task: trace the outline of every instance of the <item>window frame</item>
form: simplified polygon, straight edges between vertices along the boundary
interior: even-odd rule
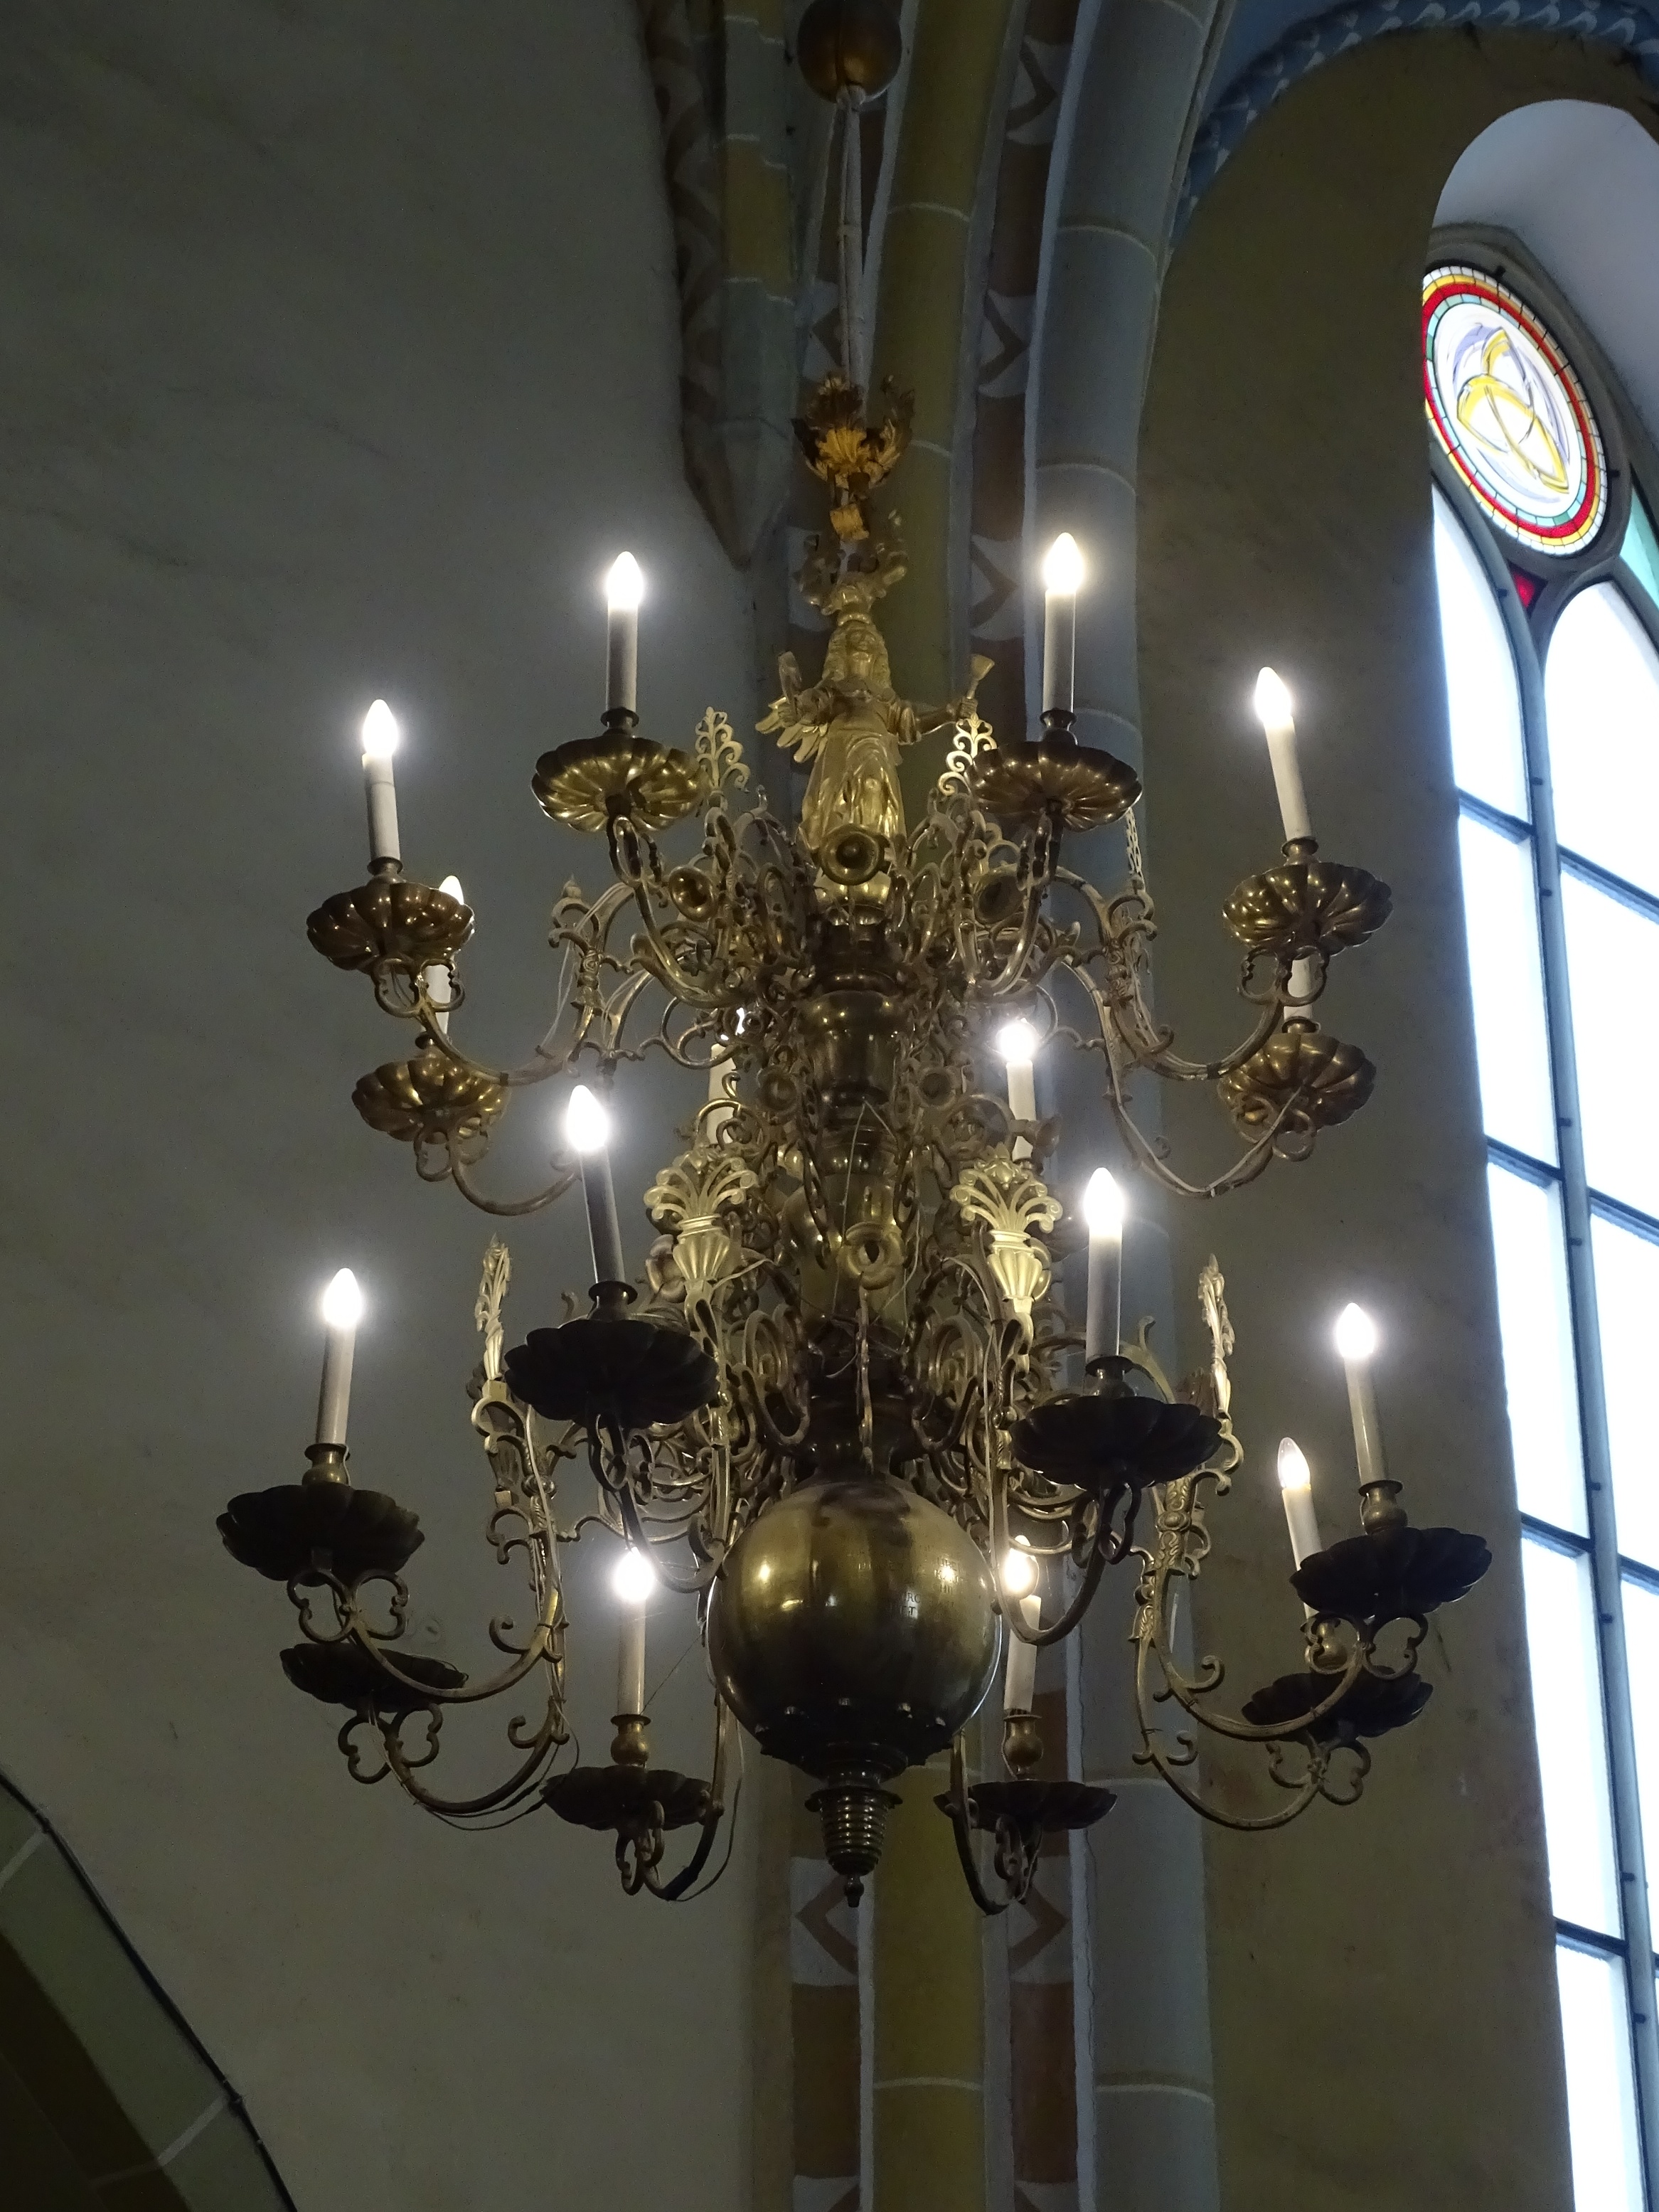
[[[1559,845],[1545,698],[1545,667],[1557,622],[1579,592],[1611,582],[1659,653],[1659,606],[1621,556],[1632,504],[1644,483],[1659,491],[1659,459],[1600,353],[1558,289],[1510,233],[1459,225],[1433,233],[1425,267],[1458,259],[1484,269],[1534,306],[1563,343],[1584,384],[1604,438],[1608,479],[1607,509],[1595,541],[1576,554],[1552,558],[1530,607],[1522,599],[1510,566],[1538,576],[1543,562],[1490,520],[1426,429],[1432,486],[1462,529],[1493,593],[1515,665],[1531,821],[1524,823],[1457,789],[1458,813],[1525,841],[1531,852],[1544,984],[1544,1007],[1558,1160],[1552,1164],[1486,1136],[1487,1161],[1559,1193],[1583,1479],[1586,1536],[1522,1512],[1522,1537],[1589,1559],[1607,1756],[1620,1935],[1616,1938],[1555,1918],[1556,1943],[1620,1960],[1629,2020],[1639,2152],[1648,2206],[1659,2209],[1659,1965],[1641,1820],[1634,1710],[1621,1599],[1625,1577],[1659,1589],[1659,1571],[1620,1556],[1594,1259],[1593,1222],[1599,1214],[1659,1240],[1659,1220],[1591,1188],[1585,1163],[1562,889],[1564,873],[1600,886],[1659,921],[1659,901]],[[1659,1836],[1659,1806],[1650,1814]]]

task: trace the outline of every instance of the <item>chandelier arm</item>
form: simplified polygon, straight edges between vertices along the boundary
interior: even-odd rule
[[[419,1692],[423,1704],[463,1705],[486,1701],[517,1686],[542,1660],[556,1666],[552,1645],[558,1611],[558,1586],[550,1585],[552,1603],[544,1605],[526,1645],[511,1664],[484,1681],[453,1689],[431,1687],[408,1674],[386,1656],[384,1644],[374,1638],[361,1620],[354,1617],[350,1630],[351,1641],[367,1654],[382,1673],[404,1688]]]
[[[1034,866],[1027,884],[1024,908],[1018,937],[1003,965],[994,976],[987,978],[979,963],[976,948],[973,946],[974,925],[971,915],[958,926],[958,942],[973,998],[994,1001],[1009,996],[1027,985],[1026,971],[1039,929],[1042,904],[1053,879],[1052,857],[1059,844],[1057,836],[1050,842],[1034,839]]]
[[[513,1774],[496,1787],[471,1798],[452,1799],[428,1790],[417,1780],[396,1738],[382,1730],[388,1765],[404,1791],[425,1810],[446,1817],[464,1817],[498,1810],[532,1793],[550,1753],[570,1741],[557,1700],[550,1692],[549,1707],[530,1754]]]
[[[702,1820],[700,1840],[690,1861],[665,1882],[658,1882],[654,1863],[646,1875],[646,1887],[666,1904],[693,1900],[687,1896],[708,1863],[726,1812],[724,1799],[731,1722],[730,1712],[717,1693],[715,1700],[715,1744],[708,1805]],[[725,1870],[724,1863],[707,1887],[711,1887]],[[736,1804],[734,1800],[732,1819],[735,1824]]]
[[[1202,1200],[1222,1196],[1255,1180],[1272,1163],[1275,1140],[1301,1095],[1292,1094],[1252,1145],[1229,1171],[1205,1184],[1189,1183],[1169,1168],[1153,1145],[1135,1125],[1122,1095],[1120,1076],[1108,1056],[1109,1085],[1105,1101],[1137,1164],[1174,1195]]]
[[[1114,1546],[1103,1514],[1091,1540],[1080,1586],[1056,1622],[1035,1630],[1027,1627],[1020,1607],[999,1605],[1011,1638],[1039,1650],[1063,1640],[1080,1622],[1097,1589],[1106,1567],[1123,1553]],[[1000,1562],[1010,1546],[1007,1514],[1007,1466],[1000,1464],[993,1469],[989,1486],[992,1558]]]
[[[1142,1725],[1145,1748],[1135,1755],[1140,1763],[1152,1765],[1159,1776],[1190,1808],[1214,1825],[1239,1832],[1261,1832],[1286,1826],[1315,1803],[1322,1794],[1326,1762],[1316,1753],[1309,1775],[1296,1789],[1291,1802],[1273,1814],[1247,1816],[1237,1815],[1224,1810],[1206,1799],[1200,1791],[1188,1783],[1178,1768]]]
[[[1008,1887],[1000,1899],[991,1897],[983,1882],[972,1843],[971,1812],[968,1801],[962,1735],[958,1734],[951,1742],[949,1790],[943,1807],[950,1820],[958,1859],[974,1903],[986,1917],[997,1917],[1022,1899],[1030,1883],[1018,1889]]]
[[[525,1200],[509,1201],[492,1200],[481,1192],[471,1182],[465,1164],[451,1155],[450,1174],[461,1194],[476,1208],[497,1218],[514,1218],[536,1213],[556,1201],[580,1181],[580,1170],[562,1171],[546,1189]]]
[[[717,1577],[726,1554],[723,1542],[718,1551],[711,1553],[705,1566],[688,1578],[682,1578],[654,1557],[651,1559],[653,1571],[666,1589],[678,1595],[700,1595],[709,1588]],[[647,1558],[660,1547],[648,1535],[631,1491],[625,1483],[618,1486],[615,1492],[629,1541]],[[688,1509],[684,1519],[694,1518],[698,1509],[695,1504]]]

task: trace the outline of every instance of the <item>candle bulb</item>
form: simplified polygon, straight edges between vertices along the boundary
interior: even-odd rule
[[[1102,1169],[1093,1173],[1085,1191],[1083,1210],[1089,1237],[1085,1360],[1087,1370],[1099,1358],[1116,1356],[1120,1348],[1121,1326],[1121,1282],[1124,1200],[1121,1188],[1109,1170]]]
[[[392,762],[400,739],[399,724],[385,701],[376,699],[367,712],[362,726],[361,740],[368,811],[370,872],[401,861],[394,777]]]
[[[355,1274],[349,1269],[341,1269],[330,1282],[322,1301],[322,1316],[327,1330],[320,1386],[315,1440],[319,1445],[345,1446],[356,1334],[364,1304]]]
[[[1034,1066],[1036,1036],[1030,1024],[1022,1018],[1006,1024],[998,1034],[997,1045],[1006,1061],[1008,1104],[1012,1116],[1017,1121],[1033,1122],[1036,1117]],[[1030,1151],[1028,1141],[1024,1137],[1015,1139],[1012,1149],[1015,1158],[1026,1157]]]
[[[1387,1480],[1370,1365],[1377,1344],[1377,1334],[1371,1318],[1354,1303],[1345,1307],[1336,1324],[1335,1341],[1345,1366],[1359,1480],[1362,1487]]]
[[[1265,667],[1260,672],[1255,690],[1255,708],[1265,730],[1285,842],[1312,839],[1312,832],[1297,752],[1291,697],[1285,685],[1273,669]]]
[[[608,1151],[610,1117],[604,1105],[586,1085],[577,1085],[570,1096],[565,1120],[566,1139],[580,1158],[587,1214],[595,1285],[625,1281],[620,1231]]]
[[[643,574],[631,553],[623,552],[615,561],[606,577],[607,612],[607,708],[637,714],[638,613],[643,593]]]
[[[1278,1474],[1294,1561],[1298,1569],[1305,1559],[1324,1548],[1312,1498],[1310,1466],[1304,1454],[1294,1440],[1287,1437],[1279,1441],[1277,1461]]]
[[[436,1024],[440,1031],[447,1036],[449,1026],[448,1004],[452,995],[453,985],[452,972],[445,964],[432,964],[422,970],[422,981],[428,999],[434,1002]],[[462,886],[458,878],[452,874],[444,878],[439,887],[441,893],[460,904],[465,904]],[[444,994],[441,1006],[436,994]]]
[[[1036,1632],[1041,1626],[1042,1600],[1036,1589],[1038,1572],[1037,1562],[1029,1552],[1017,1547],[1010,1549],[1003,1562],[1002,1582],[1006,1597],[1018,1602],[1021,1618],[1027,1630]],[[1018,1639],[1010,1628],[1003,1700],[1004,1714],[1030,1712],[1033,1707],[1036,1647]]]
[[[644,1715],[645,1705],[646,1611],[657,1577],[649,1559],[630,1545],[613,1571],[612,1588],[622,1607],[619,1639],[616,1718]]]
[[[1055,708],[1069,714],[1074,705],[1076,599],[1085,574],[1079,549],[1070,533],[1061,533],[1052,544],[1043,563],[1042,577],[1045,589],[1045,624],[1042,673],[1042,708],[1045,714]]]

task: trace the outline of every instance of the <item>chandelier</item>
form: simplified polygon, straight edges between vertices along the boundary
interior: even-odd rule
[[[1075,735],[1072,667],[1081,557],[1063,536],[1047,561],[1041,730],[999,744],[968,690],[938,707],[896,696],[876,610],[905,573],[896,529],[871,503],[904,453],[909,409],[893,391],[870,404],[859,321],[857,113],[897,67],[896,33],[874,0],[817,0],[799,38],[808,79],[837,106],[842,153],[842,368],[816,387],[796,433],[831,505],[799,581],[830,626],[821,673],[809,684],[786,654],[780,696],[759,727],[811,769],[797,822],[769,808],[727,717],[710,708],[685,750],[642,733],[636,706],[641,572],[624,554],[609,576],[608,701],[599,732],[544,754],[531,784],[548,816],[603,840],[613,880],[594,898],[569,885],[551,911],[562,982],[544,1039],[512,1071],[481,1065],[452,1031],[473,915],[453,878],[434,890],[404,870],[392,776],[397,723],[380,702],[362,725],[370,874],[309,916],[310,942],[414,1031],[414,1048],[357,1083],[357,1112],[486,1213],[528,1218],[582,1188],[592,1249],[591,1309],[507,1343],[507,1248],[489,1243],[475,1315],[483,1341],[471,1418],[490,1469],[488,1543],[529,1584],[529,1617],[489,1625],[502,1664],[485,1680],[403,1647],[418,1518],[391,1495],[350,1480],[345,1436],[358,1294],[349,1273],[331,1285],[319,1416],[304,1480],[234,1498],[218,1525],[234,1557],[287,1588],[301,1632],[281,1662],[297,1688],[346,1712],[338,1742],[356,1781],[394,1779],[419,1807],[464,1825],[491,1826],[544,1803],[562,1819],[611,1835],[625,1888],[680,1900],[706,1887],[745,1734],[814,1779],[826,1855],[854,1900],[879,1858],[896,1775],[949,1750],[949,1786],[939,1798],[977,1905],[995,1913],[1027,1893],[1045,1834],[1092,1826],[1112,1803],[1107,1790],[1040,1778],[1035,1654],[1071,1635],[1113,1567],[1136,1578],[1130,1649],[1142,1759],[1207,1818],[1260,1829],[1360,1795],[1373,1739],[1417,1718],[1431,1693],[1416,1663],[1431,1612],[1468,1591],[1490,1562],[1480,1537],[1410,1524],[1383,1456],[1370,1368],[1376,1333],[1357,1307],[1340,1321],[1359,1476],[1358,1531],[1323,1542],[1304,1456],[1288,1438],[1278,1455],[1301,1613],[1302,1664],[1225,1711],[1218,1661],[1182,1662],[1176,1607],[1209,1550],[1206,1516],[1243,1461],[1230,1417],[1231,1325],[1214,1260],[1199,1279],[1210,1362],[1178,1387],[1121,1313],[1122,1193],[1102,1168],[1070,1214],[1046,1176],[1060,1127],[1036,1114],[1033,1066],[1040,1052],[1091,1054],[1130,1176],[1185,1200],[1215,1198],[1290,1160],[1365,1103],[1375,1071],[1314,1018],[1330,963],[1387,920],[1388,887],[1318,853],[1301,783],[1289,694],[1269,670],[1256,687],[1284,825],[1282,854],[1227,897],[1248,1033],[1219,1059],[1186,1058],[1148,1001],[1155,916],[1136,830],[1137,775]],[[567,1764],[568,1618],[560,1555],[601,1529],[617,1540],[615,1735],[605,1765]],[[706,1776],[654,1765],[645,1685],[648,1599],[658,1587],[694,1595],[715,1699]],[[622,1224],[607,1153],[611,1115],[658,1059],[703,1077],[708,1094],[642,1200],[654,1241]],[[509,1202],[487,1194],[477,1170],[514,1093],[569,1078],[563,1160],[544,1188]],[[1132,1078],[1211,1085],[1242,1148],[1224,1175],[1186,1181],[1134,1115]],[[447,1714],[507,1696],[505,1775],[481,1795],[447,1796],[429,1778]],[[1263,1758],[1255,1811],[1202,1786],[1202,1737]],[[1122,823],[1126,879],[1103,891],[1066,863],[1068,836]],[[900,749],[938,732],[949,745],[920,820],[906,819]],[[966,1733],[1002,1679],[1001,1774],[975,1776]],[[1060,1304],[1055,1263],[1087,1241],[1082,1330]]]

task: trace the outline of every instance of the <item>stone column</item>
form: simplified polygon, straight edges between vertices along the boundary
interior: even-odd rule
[[[891,1815],[885,1852],[875,1880],[875,2062],[873,2084],[874,2212],[985,2212],[983,2018],[981,1917],[962,1880],[950,1823],[933,1803],[949,1780],[944,1758],[906,1772],[894,1786],[904,1802]]]

